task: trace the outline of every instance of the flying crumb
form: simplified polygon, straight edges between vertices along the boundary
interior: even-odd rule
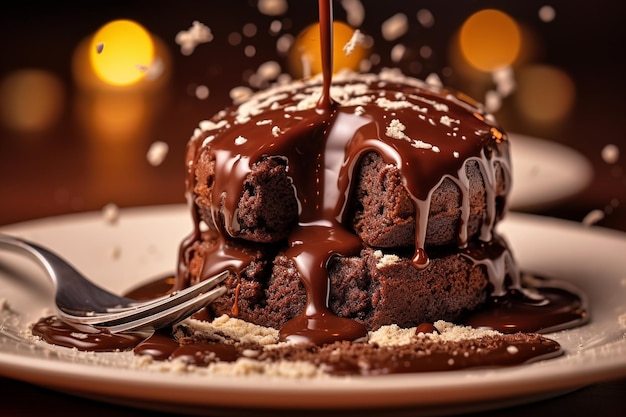
[[[364,44],[365,38],[365,37],[361,31],[360,33],[359,29],[355,30],[350,40],[344,45],[343,50],[344,51],[346,56],[348,56],[354,51],[357,46]]]
[[[423,27],[428,28],[432,27],[434,24],[434,18],[432,14],[429,10],[425,9],[420,9],[417,13],[417,19],[418,21]]]
[[[207,99],[209,95],[209,91],[210,92],[208,87],[204,85],[198,85],[195,90],[195,95],[198,99],[203,100]]]
[[[608,144],[602,149],[601,153],[602,159],[608,164],[613,164],[617,162],[619,158],[620,154],[620,150],[619,149],[616,145],[612,144]]]
[[[406,47],[402,44],[396,44],[391,50],[390,54],[392,62],[396,63],[400,62],[405,55],[406,53]]]
[[[583,225],[588,226],[592,225],[600,221],[604,218],[604,214],[603,210],[595,209],[591,211],[583,218],[582,223]]]
[[[213,36],[209,27],[198,21],[193,21],[192,26],[186,31],[179,31],[175,38],[175,42],[181,47],[181,53],[186,56],[191,55],[199,44],[209,42],[213,40]]]
[[[116,224],[119,218],[119,208],[116,204],[112,203],[109,203],[102,208],[102,215],[105,222],[112,225]]]
[[[286,13],[288,9],[288,4],[286,0],[258,0],[257,7],[260,13],[269,16],[276,16],[281,15]]]
[[[160,141],[154,141],[151,145],[146,155],[148,162],[153,166],[157,166],[161,164],[164,160],[169,150],[169,147],[167,143]]]
[[[384,39],[388,41],[392,41],[397,39],[406,33],[408,29],[408,19],[406,15],[402,13],[398,13],[383,22],[381,28],[381,32]]]
[[[96,46],[96,52],[99,54],[103,52],[104,48],[104,43],[98,43]]]
[[[551,6],[545,5],[540,8],[538,13],[540,20],[547,23],[553,21],[556,15],[555,9]]]
[[[360,0],[342,0],[341,5],[346,12],[346,19],[349,24],[353,27],[359,27],[362,23],[364,19],[365,15],[365,10]]]

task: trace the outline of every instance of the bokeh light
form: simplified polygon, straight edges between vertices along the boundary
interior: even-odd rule
[[[4,126],[12,130],[24,133],[33,133],[45,131],[50,128],[58,121],[65,107],[66,95],[65,87],[59,78],[50,72],[38,69],[21,69],[10,73],[0,81],[0,119]]]
[[[147,72],[141,68],[148,68],[153,64],[154,54],[154,44],[148,31],[136,22],[128,20],[115,20],[104,25],[92,37],[90,45],[90,60],[94,70],[100,79],[112,85],[126,85],[134,83],[143,78]]]
[[[315,23],[305,28],[296,38],[289,52],[289,68],[292,75],[297,78],[305,77],[321,73],[322,69],[320,39],[320,31],[319,24]],[[347,24],[337,20],[333,24],[333,72],[337,72],[343,69],[359,70],[362,61],[368,57],[369,49],[365,44],[357,45],[351,53],[347,56],[343,49],[346,44],[350,41],[355,31],[352,27]]]
[[[574,83],[570,76],[562,70],[552,66],[535,64],[521,67],[517,73],[517,88],[514,97],[519,114],[529,122],[545,124],[550,123],[556,123],[564,119],[570,112],[575,103],[576,91]]]
[[[494,9],[485,9],[471,15],[462,25],[459,35],[459,43],[462,54],[469,64],[481,71],[491,72],[513,64],[517,57],[521,47],[521,35],[519,27],[513,19],[505,13]]]

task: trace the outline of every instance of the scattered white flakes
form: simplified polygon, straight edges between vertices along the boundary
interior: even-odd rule
[[[153,81],[159,78],[163,73],[165,69],[164,63],[161,59],[157,57],[150,65],[146,66],[147,65],[137,64],[136,66],[139,71],[143,72],[146,80]]]
[[[393,138],[398,139],[405,139],[409,138],[404,133],[406,126],[397,119],[392,119],[386,129],[386,135]]]
[[[116,224],[119,219],[119,208],[116,204],[112,203],[109,203],[102,208],[102,215],[105,222],[109,224]]]
[[[506,97],[513,93],[516,87],[516,82],[515,80],[513,68],[509,66],[500,68],[492,73],[492,80],[496,86],[496,90],[502,97]]]
[[[512,345],[508,345],[506,349],[509,354],[513,355],[519,353],[519,350],[516,346]]]
[[[203,100],[207,99],[209,96],[210,91],[208,87],[205,85],[198,85],[195,90],[195,95],[197,99]]]
[[[458,159],[460,156],[459,152],[455,151],[453,151],[453,155],[455,159],[456,158]]]
[[[431,47],[427,45],[422,45],[424,46],[420,47],[419,53],[421,57],[425,59],[429,59],[432,55],[432,51],[433,52]]]
[[[549,22],[553,21],[556,15],[555,9],[551,6],[547,5],[544,5],[539,9],[538,14],[539,18],[544,22]]]
[[[428,75],[428,76],[425,80],[426,83],[430,86],[441,88],[443,85],[442,81],[436,73],[432,73]]]
[[[407,16],[403,13],[397,13],[388,19],[384,21],[381,27],[381,32],[384,39],[388,41],[392,41],[397,39],[406,33],[408,29],[408,20]]]
[[[246,143],[248,141],[247,138],[246,138],[242,136],[237,136],[239,137],[235,138],[234,143],[237,145],[242,145]]]
[[[588,226],[592,225],[600,221],[604,218],[605,214],[603,210],[595,209],[591,211],[583,218],[582,223],[583,225]]]
[[[484,102],[485,108],[488,112],[494,112],[498,111],[501,107],[502,101],[501,96],[498,92],[493,90],[486,91]]]
[[[362,23],[364,19],[365,15],[365,10],[360,0],[341,0],[341,5],[346,12],[346,19],[349,24],[354,27],[359,27]]]
[[[288,5],[287,0],[259,0],[257,4],[258,11],[263,14],[269,16],[275,16],[282,15],[286,13],[288,9]]]
[[[278,137],[280,135],[281,131],[281,129],[277,126],[273,126],[271,130],[272,134],[274,137]]]
[[[78,339],[83,339],[83,340],[88,338],[88,335],[84,333],[72,332],[70,335],[75,338]]]
[[[276,80],[280,75],[282,71],[281,67],[279,63],[275,61],[267,61],[259,66],[256,72],[249,77],[248,81],[251,86],[258,88],[263,88],[268,86],[270,82]]]
[[[99,54],[103,52],[104,48],[104,43],[101,42],[96,44],[96,52]]]
[[[251,88],[244,86],[238,86],[230,90],[230,97],[235,105],[247,100],[251,95],[252,97],[253,91]]]
[[[448,116],[448,115],[444,115],[440,117],[440,123],[448,127],[452,127],[452,124],[460,124],[460,121],[457,119],[453,119]]]
[[[396,63],[400,62],[405,55],[406,53],[406,46],[402,44],[397,44],[393,46],[391,50],[390,55],[392,62]]]
[[[270,119],[263,119],[265,120],[260,120],[256,122],[256,125],[259,126],[272,124],[272,120]]]
[[[269,32],[273,34],[278,34],[282,29],[282,22],[279,20],[273,20],[270,25]]]
[[[432,27],[434,24],[434,17],[430,11],[426,9],[420,9],[417,13],[417,20],[423,27],[428,28]]]
[[[289,34],[284,34],[278,38],[276,44],[276,48],[277,52],[281,55],[287,55],[295,39],[293,35]]]
[[[455,365],[454,364],[455,362],[453,358],[449,358],[447,362],[449,366]]]
[[[252,45],[247,45],[244,49],[244,55],[248,57],[254,57],[256,54],[256,47]]]
[[[618,160],[620,155],[620,151],[619,147],[613,144],[608,144],[603,147],[601,152],[601,156],[605,163],[610,164],[615,164]]]
[[[356,29],[348,42],[344,45],[343,49],[345,56],[349,56],[353,52],[357,46],[363,45],[365,41],[365,36],[360,30]]]
[[[191,55],[199,44],[210,42],[213,40],[213,36],[209,27],[198,21],[193,21],[192,26],[187,30],[178,32],[175,38],[175,42],[181,47],[181,53],[186,56]]]
[[[242,31],[242,32],[246,37],[250,38],[255,36],[258,30],[256,24],[252,23],[248,23],[243,26]]]
[[[169,151],[169,145],[162,141],[154,141],[150,146],[147,152],[146,157],[151,166],[159,166],[166,158]]]

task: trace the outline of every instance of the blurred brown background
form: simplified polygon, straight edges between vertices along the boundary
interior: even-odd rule
[[[289,53],[281,49],[318,18],[316,0],[291,0],[286,11],[275,15],[259,8],[256,0],[205,1],[166,1],[134,1],[80,2],[70,6],[62,2],[7,1],[0,8],[0,226],[42,217],[100,209],[111,202],[121,207],[184,203],[183,189],[185,144],[198,123],[232,102],[228,94],[235,87],[248,85],[263,62],[274,61],[288,74]],[[517,88],[500,95],[501,102],[495,113],[506,130],[565,145],[585,154],[595,171],[591,183],[578,194],[545,206],[526,209],[535,213],[580,221],[593,210],[598,210],[597,224],[626,232],[626,122],[624,78],[624,13],[621,1],[574,2],[566,0],[532,0],[346,1],[335,1],[335,19],[355,21],[372,42],[369,62],[374,71],[384,66],[399,66],[404,72],[422,78],[436,72],[443,82],[481,101],[497,86],[489,72],[479,71],[475,65],[515,49],[507,43],[519,37],[519,49],[510,63]],[[88,67],[88,55],[94,51],[91,39],[102,26],[117,19],[131,19],[147,30],[155,43],[160,70],[155,79],[141,81],[128,87],[109,88],[96,80]],[[8,415],[40,415],[52,409],[63,409],[66,415],[148,415],[140,411],[79,399],[3,378],[3,411]],[[612,415],[624,409],[624,380],[590,386],[567,396],[506,410],[509,415],[543,415],[588,413]],[[474,34],[474,44],[504,46],[499,52],[473,47],[478,56],[472,63],[460,53],[460,34],[480,11],[494,8],[502,19],[476,25],[488,34]],[[192,55],[183,55],[174,39],[179,32],[189,29],[195,19],[210,27],[214,40],[198,46]],[[156,140],[168,144],[169,151],[162,164],[150,164],[145,155]],[[398,24],[386,40],[380,29],[392,16]],[[362,20],[350,6],[363,5]],[[105,43],[102,57],[111,52],[110,43]]]
[[[231,102],[229,90],[247,83],[263,62],[274,60],[288,73],[288,54],[277,51],[277,43],[297,36],[306,26],[317,21],[317,1],[289,1],[287,12],[274,16],[260,11],[255,0],[220,2],[193,1],[131,2],[112,1],[69,6],[46,2],[3,2],[0,28],[0,225],[46,216],[98,209],[111,202],[121,207],[183,202],[183,163],[185,143],[198,123]],[[594,167],[595,177],[584,192],[558,204],[532,211],[578,221],[595,208],[605,214],[597,224],[626,231],[626,181],[623,155],[608,163],[601,153],[608,144],[626,153],[624,90],[624,15],[618,1],[599,0],[585,4],[563,1],[362,1],[365,13],[359,28],[372,39],[373,71],[383,66],[397,66],[409,74],[424,78],[435,72],[446,83],[483,102],[486,91],[494,87],[490,75],[460,62],[456,40],[460,29],[474,13],[491,7],[511,17],[521,35],[521,48],[512,66],[517,85],[513,92],[503,97],[496,115],[507,130],[567,145],[585,154]],[[73,67],[82,44],[107,22],[129,18],[143,26],[158,43],[164,70],[158,80],[147,86],[105,90],[88,86]],[[177,32],[188,29],[195,19],[210,27],[214,40],[198,46],[192,55],[184,56],[175,41]],[[386,40],[381,33],[381,24],[398,13],[406,15],[405,30],[396,39]],[[154,140],[167,142],[170,151],[161,166],[149,165],[145,154]],[[350,15],[338,0],[335,4],[335,19],[345,21]],[[35,78],[23,77],[20,89],[10,87],[24,70],[36,70]],[[403,58],[392,60],[392,49],[401,43]],[[501,30],[487,26],[493,39],[503,38]],[[198,98],[195,94],[208,88],[208,98]]]

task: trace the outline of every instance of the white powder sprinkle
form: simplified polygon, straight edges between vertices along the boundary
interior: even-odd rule
[[[234,141],[236,145],[242,145],[244,144],[248,141],[247,138],[246,138],[242,136],[238,136],[239,137],[235,138],[235,141]]]
[[[191,27],[187,30],[178,32],[175,38],[175,42],[180,46],[182,54],[187,56],[192,54],[199,44],[211,42],[213,40],[213,36],[209,27],[198,21],[193,21]]]
[[[253,94],[253,90],[251,88],[244,86],[238,86],[230,90],[230,97],[233,101],[234,105],[242,102],[246,100]]]
[[[162,141],[156,141],[152,143],[147,152],[146,157],[151,166],[159,166],[165,159],[169,151],[169,145]]]
[[[437,74],[433,73],[432,74],[431,72],[425,80],[425,82],[430,86],[437,87],[439,88],[443,86],[443,84],[441,80]]]

